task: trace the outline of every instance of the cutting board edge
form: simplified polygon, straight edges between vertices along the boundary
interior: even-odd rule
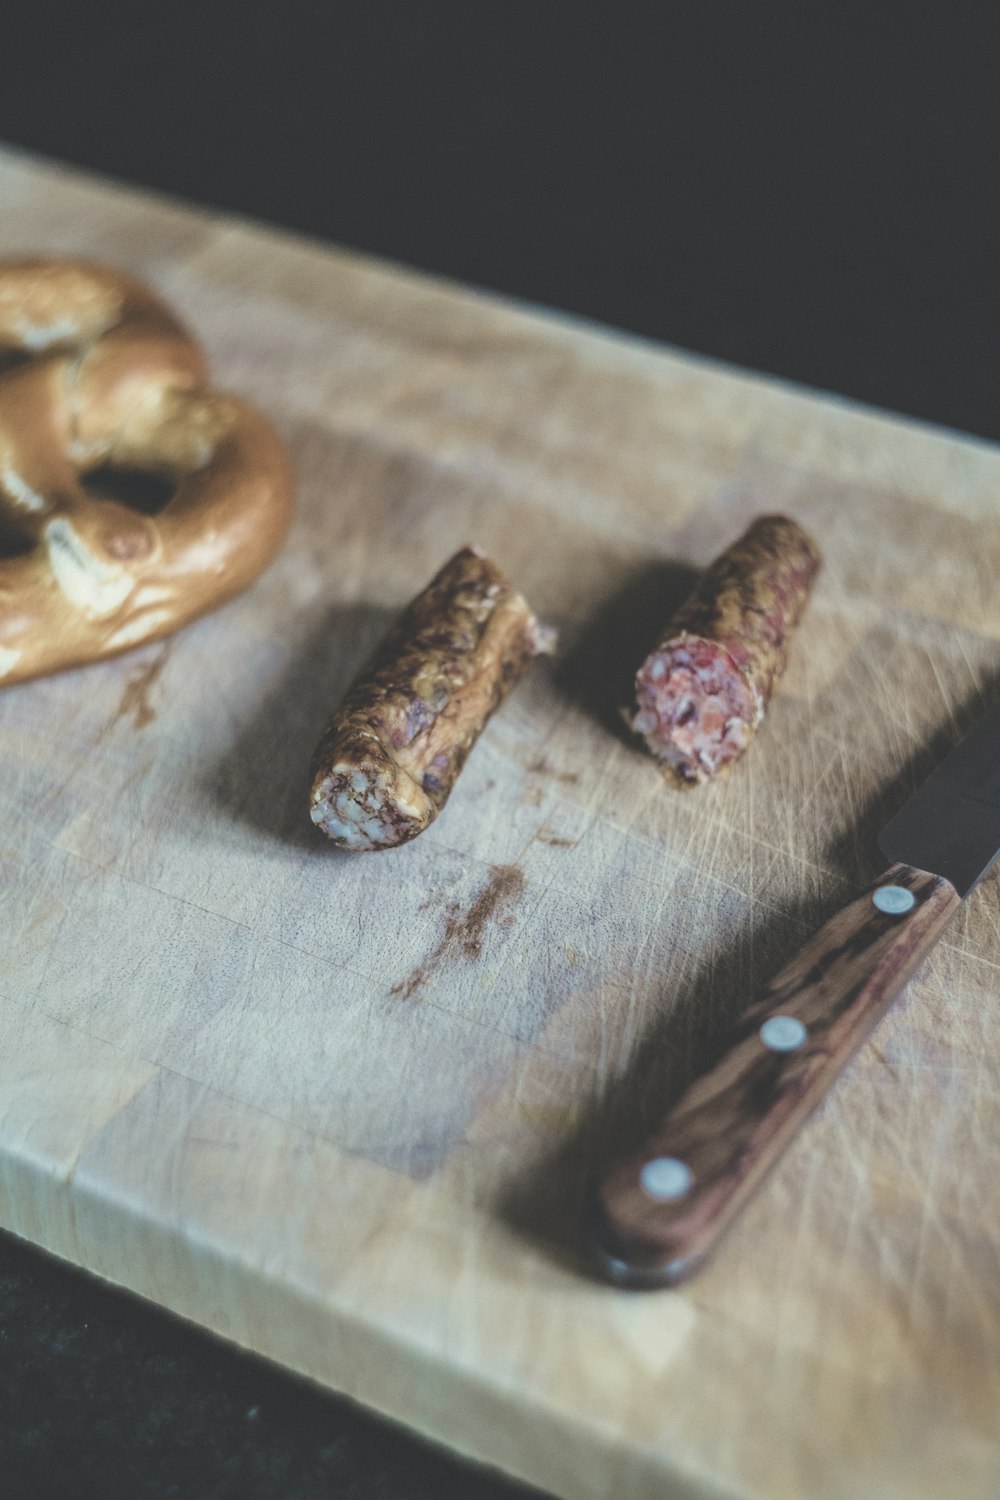
[[[239,1297],[212,1296],[234,1282],[232,1250],[177,1224],[168,1227],[124,1200],[76,1190],[72,1173],[59,1175],[31,1156],[4,1149],[0,1151],[0,1228],[22,1242],[241,1351],[252,1354],[379,1415],[383,1419],[461,1457],[566,1500],[657,1500],[765,1500],[761,1492],[723,1487],[711,1476],[688,1467],[665,1466],[652,1454],[644,1456],[608,1437],[603,1443],[595,1429],[540,1401],[519,1401],[517,1390],[487,1380],[481,1368],[442,1361],[440,1356],[374,1321],[246,1261],[240,1263]],[[363,1340],[366,1358],[382,1365],[374,1384],[313,1365],[280,1349],[280,1338],[260,1337],[217,1314],[226,1305],[251,1312],[266,1308],[275,1329],[289,1328],[296,1312],[315,1330],[317,1318],[328,1321],[340,1340]],[[124,1236],[120,1255],[146,1274],[126,1280],[113,1272],[98,1253],[82,1253],[78,1242],[78,1208],[87,1197],[117,1229],[142,1241],[142,1253],[129,1253]],[[15,1213],[19,1187],[46,1215],[29,1231]],[[402,1399],[384,1395],[386,1360],[405,1366],[400,1381]],[[553,1449],[574,1455],[566,1466],[553,1461]],[[477,1442],[472,1431],[491,1433],[493,1443]],[[180,1278],[175,1270],[186,1259],[190,1275]],[[186,1295],[163,1295],[162,1283]],[[143,1226],[156,1228],[156,1237],[142,1237]],[[521,1461],[524,1447],[537,1462]],[[155,1245],[157,1261],[147,1253]],[[418,1398],[406,1402],[406,1390]],[[784,1500],[773,1492],[766,1500]]]

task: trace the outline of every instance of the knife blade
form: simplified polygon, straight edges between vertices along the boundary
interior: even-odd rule
[[[690,1085],[639,1149],[630,1151],[604,1171],[591,1198],[589,1236],[599,1270],[616,1284],[639,1288],[670,1286],[686,1279],[704,1263],[738,1214],[862,1042],[869,1035],[971,891],[1000,855],[1000,706],[998,702],[944,760],[878,835],[878,845],[891,867],[828,921],[741,1014],[722,1056]]]
[[[881,831],[877,841],[881,852],[891,861],[930,871],[948,880],[963,899],[978,882],[1000,854],[1000,703],[994,705],[956,746]]]

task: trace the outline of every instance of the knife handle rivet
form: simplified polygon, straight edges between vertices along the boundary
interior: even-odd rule
[[[672,1201],[684,1197],[690,1189],[694,1180],[692,1170],[682,1161],[674,1157],[660,1156],[648,1160],[643,1166],[639,1175],[640,1184],[646,1195],[658,1201]]]
[[[892,915],[902,915],[910,911],[916,905],[916,898],[910,890],[897,885],[889,885],[878,888],[873,894],[872,900],[877,909],[885,914]]]
[[[790,1052],[798,1049],[806,1040],[808,1033],[807,1028],[803,1022],[795,1017],[787,1015],[776,1015],[767,1019],[760,1028],[759,1036],[764,1045],[772,1051],[781,1052]]]

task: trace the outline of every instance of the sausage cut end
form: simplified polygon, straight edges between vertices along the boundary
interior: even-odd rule
[[[738,672],[725,649],[708,640],[687,636],[661,646],[646,659],[637,676],[637,711],[631,723],[634,730],[643,736],[650,751],[662,761],[671,779],[682,785],[695,785],[718,773],[738,758],[748,746],[757,717],[751,687]]]

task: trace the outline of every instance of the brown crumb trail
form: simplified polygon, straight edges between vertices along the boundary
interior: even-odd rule
[[[506,906],[512,905],[520,899],[525,889],[525,876],[517,865],[500,865],[491,867],[489,881],[475,897],[471,906],[464,913],[459,906],[452,904],[446,910],[444,930],[438,944],[428,958],[403,981],[392,987],[389,994],[409,999],[421,988],[440,963],[454,961],[460,957],[473,962],[480,957],[486,932],[494,917]]]
[[[479,893],[470,909],[463,915],[448,922],[444,940],[446,946],[456,942],[466,958],[475,959],[480,956],[485,931],[491,919],[502,904],[519,899],[525,886],[524,876],[519,867],[512,865],[492,866],[489,884]]]
[[[156,713],[151,701],[151,695],[169,658],[171,646],[169,641],[163,644],[160,649],[152,658],[138,666],[126,683],[112,722],[118,722],[134,714],[133,727],[141,731],[156,719]]]
[[[540,776],[545,776],[568,785],[577,784],[579,780],[579,773],[574,771],[565,771],[554,768],[550,765],[546,756],[542,755],[531,762],[526,768],[529,774]]]

